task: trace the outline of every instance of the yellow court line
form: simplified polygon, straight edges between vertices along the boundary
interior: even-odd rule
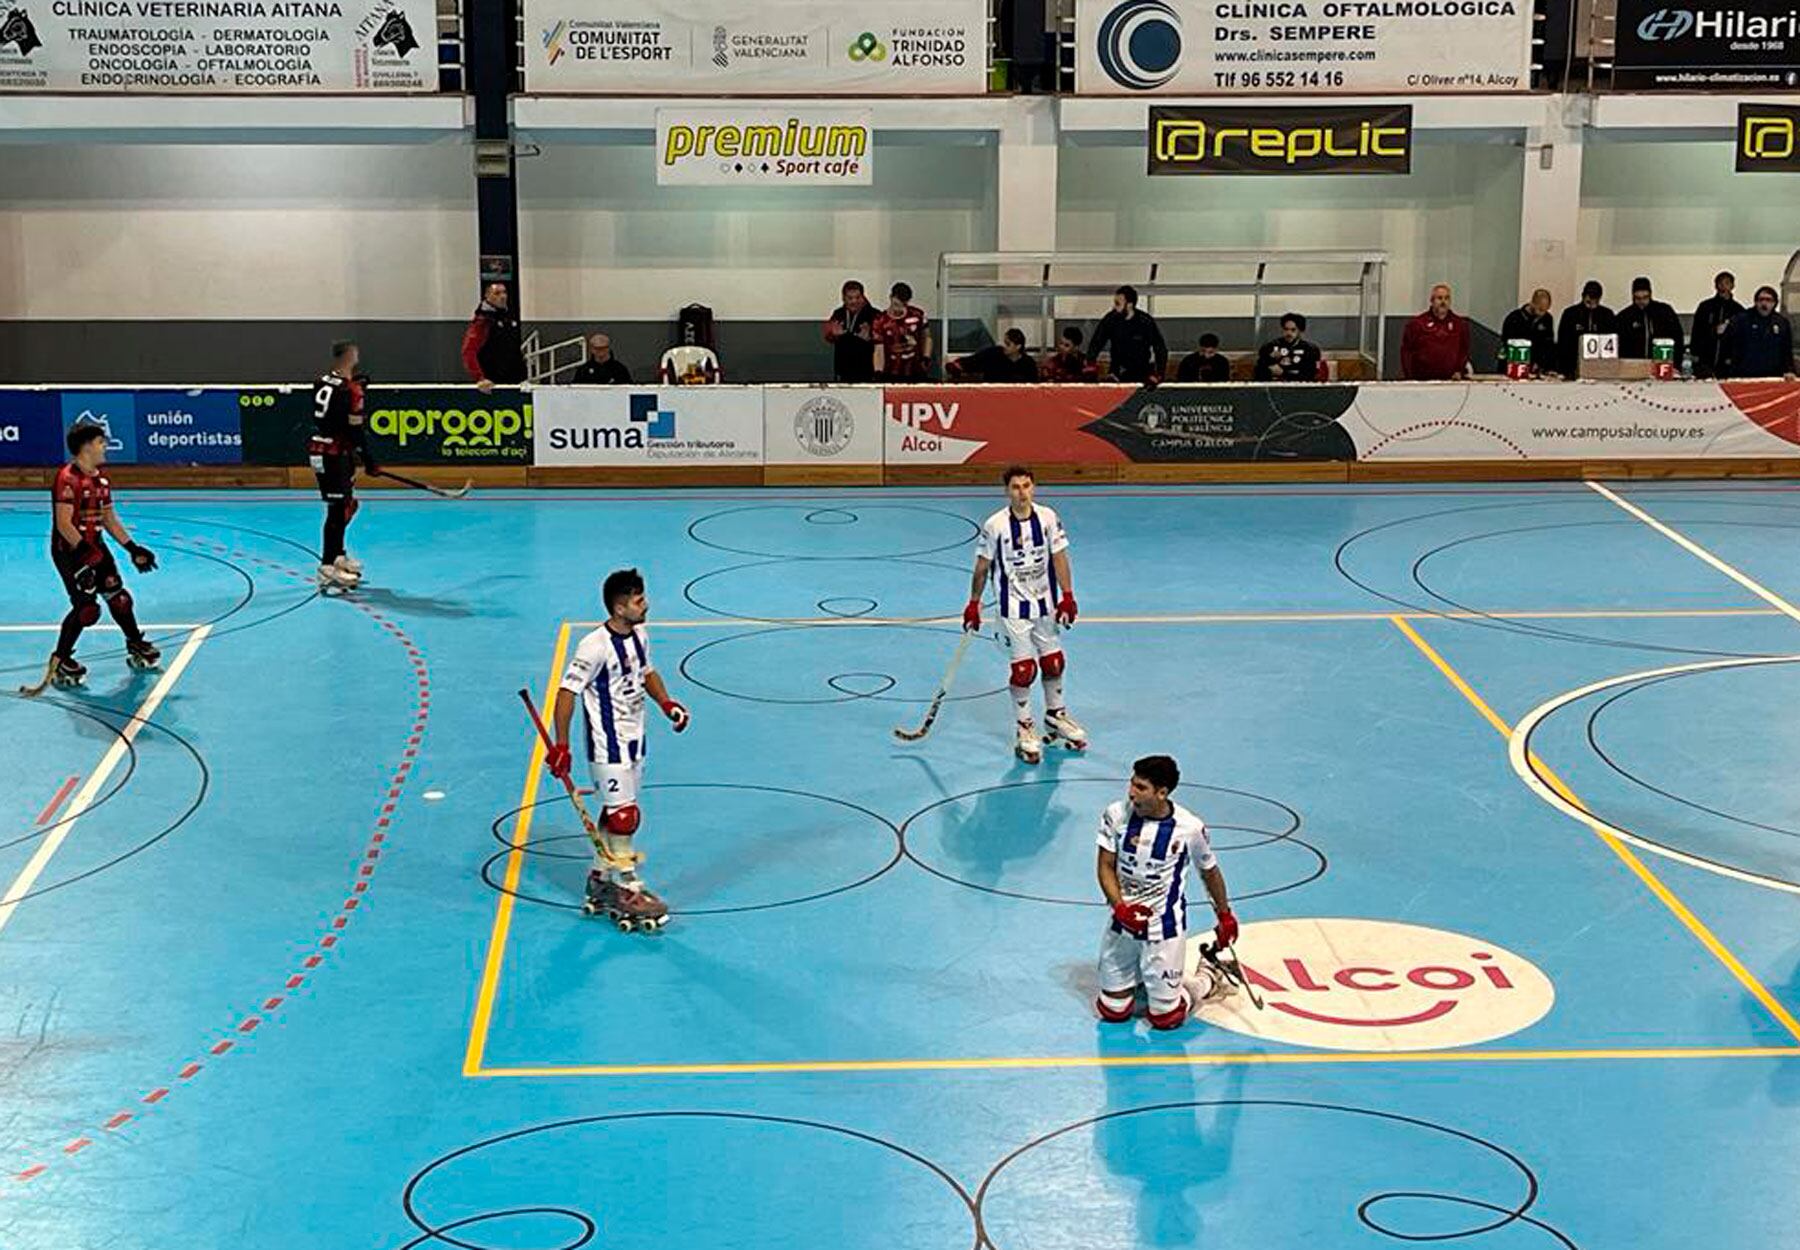
[[[1153,1055],[1110,1055],[686,1064],[605,1065],[533,1065],[486,1068],[474,1075],[491,1078],[544,1078],[586,1076],[634,1076],[749,1075],[866,1072],[1232,1066],[1347,1065],[1355,1064],[1713,1059],[1738,1058],[1789,1058],[1800,1056],[1800,1046],[1609,1049],[1466,1050],[1393,1052],[1333,1052],[1311,1051],[1184,1053]]]
[[[1582,820],[1631,871],[1769,1013],[1795,1039],[1800,1041],[1800,1022],[1735,955],[1629,847],[1599,823],[1586,819]],[[1470,685],[1407,621],[1395,616],[1393,623],[1510,744],[1513,730]],[[1548,785],[1573,806],[1582,810],[1586,807],[1553,770],[1533,753],[1529,759]]]
[[[1777,609],[1757,607],[1632,609],[1561,609],[1478,612],[1458,610],[1441,612],[1323,611],[1117,615],[1082,615],[1077,625],[1170,625],[1387,622],[1397,618],[1411,620],[1575,620],[1764,617],[1780,614]],[[661,620],[653,618],[648,622],[650,629],[718,629],[765,625],[769,626],[854,627],[945,625],[960,624],[960,616],[908,617],[764,617],[745,616]],[[573,621],[571,626],[595,629],[602,621]]]
[[[544,751],[541,741],[534,733],[518,816],[516,820],[501,893],[496,912],[472,1021],[463,1067],[464,1077],[480,1076],[512,916],[542,770]],[[559,631],[550,670],[540,705],[548,717],[571,636],[571,624],[564,622]]]

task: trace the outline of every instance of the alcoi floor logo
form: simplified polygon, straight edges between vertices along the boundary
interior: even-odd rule
[[[1099,26],[1096,53],[1102,69],[1116,83],[1131,90],[1152,91],[1170,82],[1179,71],[1183,47],[1183,35],[1179,14],[1164,0],[1126,0],[1108,13]]]

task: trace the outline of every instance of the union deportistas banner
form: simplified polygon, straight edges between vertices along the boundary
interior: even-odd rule
[[[1077,0],[1077,91],[1084,94],[1231,94],[1235,93],[1528,91],[1533,0]]]
[[[0,90],[70,92],[417,92],[437,90],[436,16],[431,0],[0,0]]]

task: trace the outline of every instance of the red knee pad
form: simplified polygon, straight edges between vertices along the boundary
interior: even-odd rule
[[[1016,687],[1029,687],[1034,684],[1037,674],[1037,661],[1030,659],[1012,661],[1010,672],[1010,684]]]
[[[1066,663],[1065,656],[1060,650],[1042,656],[1041,662],[1043,675],[1052,679],[1060,677],[1064,671]]]
[[[133,607],[134,601],[128,590],[120,589],[109,597],[107,602],[110,609],[115,613],[129,610]]]
[[[603,822],[608,832],[616,836],[630,836],[636,832],[640,824],[640,810],[635,803],[606,811]]]
[[[1128,1000],[1127,1005],[1122,1008],[1116,1009],[1109,1007],[1105,996],[1097,997],[1095,1004],[1097,1012],[1102,1020],[1109,1023],[1122,1023],[1132,1020],[1135,1004]]]
[[[77,621],[84,627],[92,626],[98,622],[101,614],[99,604],[90,596],[77,605],[75,609]]]
[[[1185,994],[1179,1003],[1168,1011],[1163,1013],[1149,1012],[1146,1017],[1153,1028],[1159,1030],[1171,1030],[1179,1027],[1186,1021],[1190,1006]]]

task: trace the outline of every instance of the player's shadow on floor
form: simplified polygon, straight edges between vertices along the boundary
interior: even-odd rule
[[[1770,1100],[1775,1106],[1790,1107],[1800,1106],[1800,1062],[1790,1058],[1775,1060],[1770,1079]],[[1792,1012],[1800,1012],[1800,946],[1796,946],[1785,956],[1789,969],[1788,974],[1768,986],[1776,999]],[[1746,994],[1742,999],[1743,1009],[1753,1029],[1759,1031],[1769,1025],[1769,1014],[1762,1004]],[[1794,1040],[1788,1037],[1786,1044],[1792,1045]]]
[[[1108,1171],[1133,1187],[1136,1193],[1135,1246],[1204,1246],[1212,1244],[1206,1233],[1206,1212],[1222,1207],[1231,1198],[1226,1189],[1242,1107],[1240,1100],[1248,1074],[1246,1065],[1230,1064],[1217,1067],[1180,1066],[1165,1070],[1166,1076],[1147,1091],[1141,1072],[1128,1067],[1106,1067],[1107,1109],[1116,1111],[1143,1104],[1219,1100],[1217,1104],[1104,1120],[1094,1126],[1095,1152]],[[1120,1041],[1136,1029],[1102,1023],[1095,1025],[1102,1034],[1097,1047],[1102,1053],[1119,1048]],[[1174,1035],[1181,1038],[1197,1027],[1191,1023]],[[1130,1048],[1141,1051],[1141,1041]]]
[[[467,601],[402,594],[386,588],[360,588],[355,593],[356,600],[364,605],[392,613],[455,619],[469,618],[478,615],[478,609]]]
[[[1057,804],[1059,789],[1052,778],[1026,773],[1009,777],[1006,785],[980,793],[966,809],[957,804],[948,810],[941,842],[946,868],[976,885],[1036,892],[1025,883],[1009,880],[1008,868],[1014,864],[1035,861],[1060,836],[1072,836],[1066,828],[1077,814],[1065,804]],[[957,820],[956,811],[965,809],[967,814]]]

